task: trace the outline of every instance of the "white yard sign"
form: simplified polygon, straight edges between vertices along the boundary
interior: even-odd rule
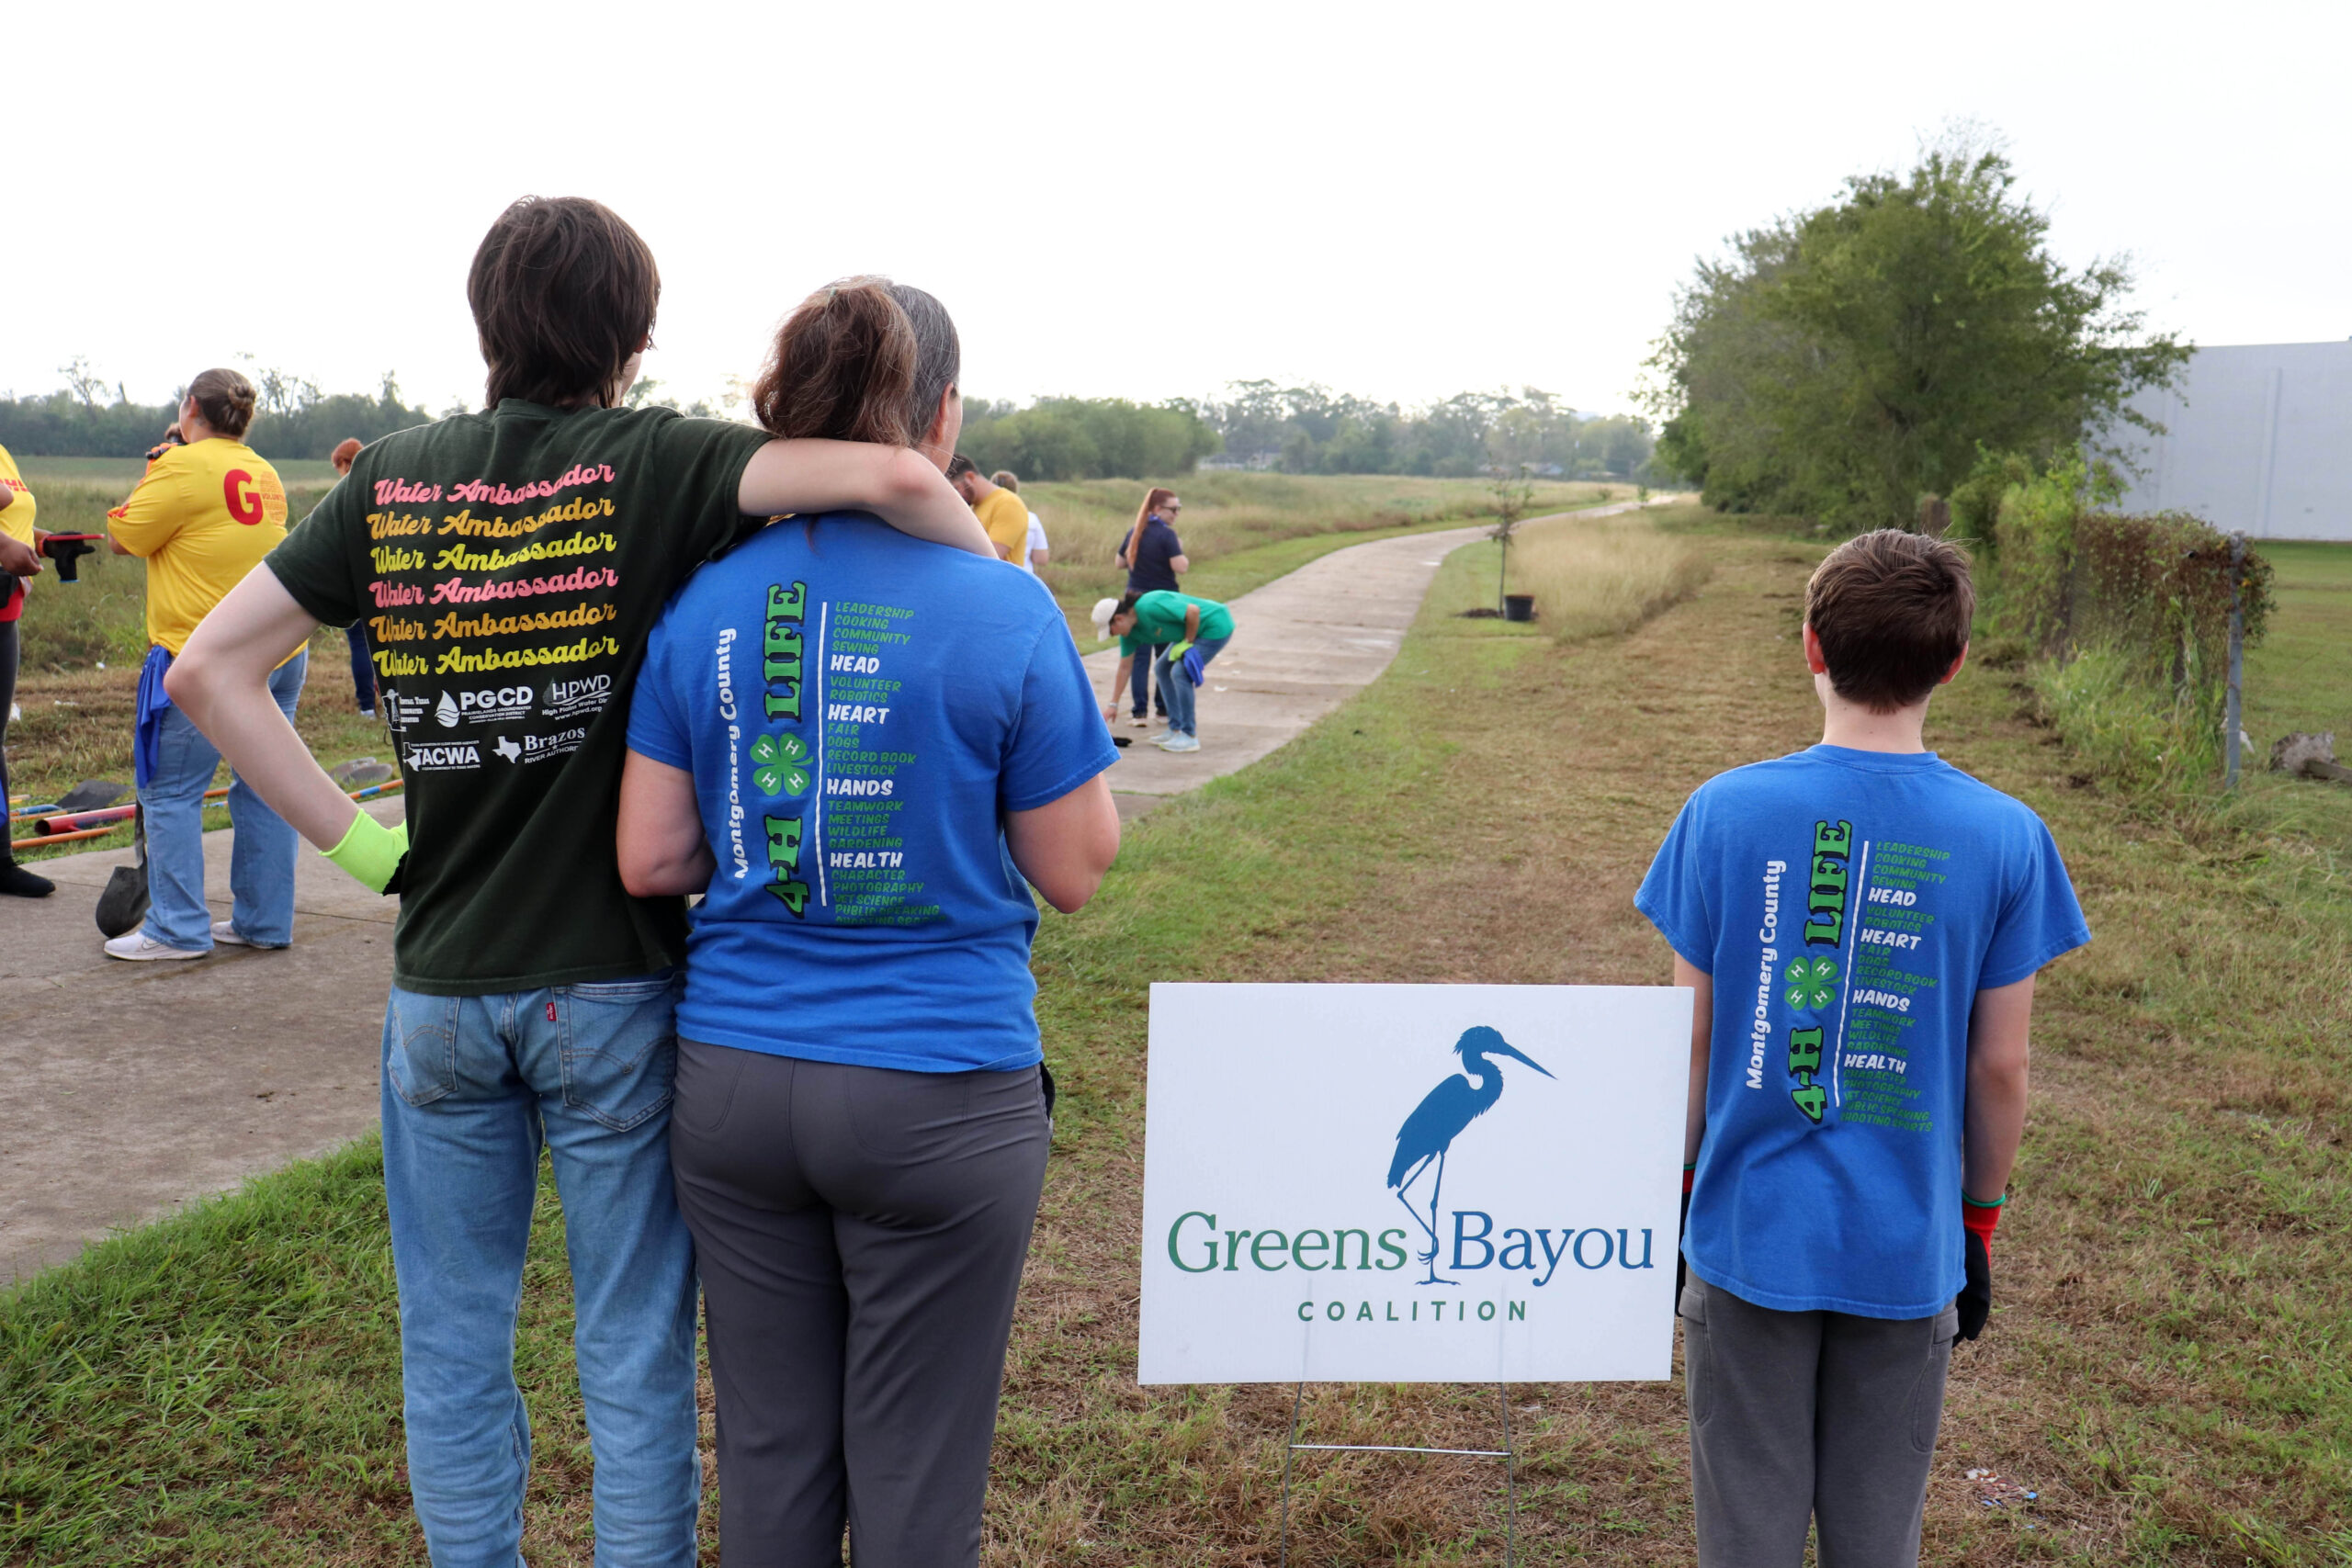
[[[1666,987],[1319,985],[1153,985],[1151,1000],[1139,1376],[1142,1382],[1325,1381],[1444,1382],[1665,1379],[1669,1375],[1676,1245],[1692,993]]]

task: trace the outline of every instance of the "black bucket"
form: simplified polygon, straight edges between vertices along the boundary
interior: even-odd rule
[[[1504,617],[1507,621],[1523,623],[1532,622],[1534,617],[1534,600],[1532,595],[1523,594],[1505,594],[1504,599],[1505,609]]]

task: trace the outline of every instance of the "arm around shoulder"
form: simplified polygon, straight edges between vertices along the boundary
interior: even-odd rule
[[[861,443],[806,439],[771,441],[755,452],[745,467],[739,487],[739,510],[754,516],[848,510],[870,511],[903,533],[994,559],[999,553],[973,513],[938,469],[913,449]]]

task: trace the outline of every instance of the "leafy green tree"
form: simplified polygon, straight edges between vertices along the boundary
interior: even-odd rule
[[[2041,460],[2116,419],[2145,423],[2125,402],[2140,388],[2170,383],[2191,350],[2170,334],[2147,334],[2143,312],[2127,308],[2133,276],[2120,259],[2067,269],[2047,249],[2048,217],[2017,191],[2009,161],[1978,133],[1961,130],[1925,152],[1908,174],[1855,176],[1840,202],[1735,238],[1726,260],[1702,263],[1652,360],[1654,410],[1666,417],[1659,460],[1703,486],[1708,501],[1725,509],[1800,512],[1854,526],[1906,525],[1922,493],[1943,493],[1973,472],[1980,449],[2023,452]]]

